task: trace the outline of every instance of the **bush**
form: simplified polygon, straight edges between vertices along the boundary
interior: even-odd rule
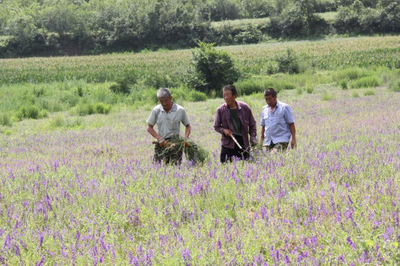
[[[254,78],[250,79],[249,79],[238,82],[235,85],[237,89],[239,95],[250,95],[254,93],[263,92],[267,87],[267,80],[262,80]]]
[[[47,118],[48,116],[48,111],[46,109],[42,109],[39,113],[38,118],[42,119],[43,118]]]
[[[288,73],[290,74],[299,73],[299,67],[298,58],[295,53],[293,49],[287,48],[286,53],[276,56],[275,60],[278,62],[278,72]]]
[[[50,127],[53,128],[66,128],[79,127],[85,124],[82,118],[80,118],[70,119],[66,118],[60,114],[50,119]]]
[[[400,79],[398,79],[393,81],[392,81],[389,86],[389,89],[394,92],[400,92]]]
[[[107,114],[110,112],[111,106],[101,102],[94,104],[81,102],[81,103],[76,106],[74,112],[80,116],[84,116],[94,114],[96,113],[101,114]]]
[[[92,104],[88,103],[80,103],[75,107],[75,111],[79,116],[83,116],[90,115],[94,113],[94,108]]]
[[[64,126],[65,122],[64,117],[62,115],[58,114],[58,115],[50,119],[50,127],[55,128],[59,128]]]
[[[34,88],[33,90],[33,94],[34,94],[36,98],[38,98],[45,95],[46,91],[45,88],[41,87],[42,88]]]
[[[365,8],[362,2],[357,0],[351,6],[347,7],[340,7],[334,23],[333,25],[338,33],[342,34],[345,33],[351,34],[366,33],[385,32],[385,10],[383,10],[372,8]],[[389,24],[392,25],[392,23]]]
[[[353,68],[349,68],[336,72],[333,77],[336,80],[353,80],[370,75],[370,73],[365,69],[355,67]]]
[[[238,80],[239,76],[239,70],[235,67],[234,62],[230,55],[225,51],[218,51],[210,44],[199,42],[199,47],[194,49],[192,52],[192,61],[189,70],[189,84],[193,86],[197,90],[206,93],[211,93],[212,91],[219,90],[226,84],[232,84]]]
[[[76,91],[76,93],[77,93],[79,97],[83,97],[84,93],[83,89],[81,88],[83,87],[78,87]]]
[[[389,2],[384,5],[386,7],[381,11],[380,18],[381,23],[380,27],[382,32],[399,32],[400,30],[400,1],[387,1]]]
[[[132,103],[138,103],[138,102],[151,104],[152,105],[157,103],[158,101],[156,91],[155,89],[147,89],[139,88],[140,87],[133,89],[129,97],[130,98]],[[176,95],[175,95],[172,90],[172,95],[175,99],[176,97]]]
[[[61,103],[66,105],[69,107],[74,107],[79,101],[79,96],[75,94],[76,93],[69,91],[65,91],[67,92],[60,92],[61,95],[59,96],[60,102]]]
[[[306,91],[308,94],[312,94],[314,92],[314,88],[310,87],[308,87],[307,86]]]
[[[115,84],[112,84],[109,88],[113,93],[122,94],[129,94],[130,92],[130,88],[127,82],[123,81],[121,81]]]
[[[237,88],[239,96],[240,95],[250,95],[254,93],[257,93],[264,92],[265,89],[269,88],[273,88],[278,92],[284,90],[291,90],[296,89],[296,85],[294,84],[281,79],[273,78],[275,79],[269,79],[271,78],[266,79],[252,78],[253,79],[249,79],[241,81],[235,84]]]
[[[339,82],[339,86],[344,90],[347,90],[348,88],[348,84],[347,80],[342,80]]]
[[[211,2],[214,2],[209,4],[209,5],[213,5],[210,7],[211,12],[210,13],[210,18],[214,21],[227,20],[231,20],[238,19],[239,17],[239,12],[238,8],[232,0],[216,0]]]
[[[356,12],[350,7],[343,7],[343,6],[338,9],[338,13],[337,14],[336,19],[333,25],[337,32],[337,33],[341,34],[350,33],[358,33],[362,30],[361,29],[359,21],[359,14]]]
[[[39,113],[40,111],[38,107],[34,105],[27,105],[20,107],[20,108],[17,113],[16,116],[19,120],[21,120],[25,118],[38,119],[39,117]]]
[[[242,10],[243,8],[245,12],[245,17],[256,18],[262,18],[270,16],[275,10],[274,6],[274,2],[271,0],[249,0],[245,1],[240,1],[242,6]]]
[[[383,82],[377,79],[379,78],[372,76],[367,76],[369,77],[364,77],[353,81],[352,83],[351,81],[351,87],[354,88],[370,88],[380,86],[382,83]]]
[[[271,35],[275,35],[292,38],[293,37],[308,36],[313,35],[326,34],[329,28],[329,24],[321,17],[315,14],[314,3],[310,0],[305,0],[301,1],[295,1],[295,3],[289,5],[279,14],[271,17],[270,23],[268,27],[268,30]]]
[[[171,92],[172,95],[175,100],[177,100],[179,99],[183,101],[189,101],[190,99],[190,94],[191,90],[189,88],[181,86],[182,87],[174,88],[170,88]]]
[[[207,95],[204,93],[197,91],[193,91],[195,90],[191,91],[190,96],[190,100],[194,102],[208,101],[207,100]]]
[[[368,90],[364,92],[364,96],[371,96],[375,95],[375,91],[372,90]]]
[[[105,104],[101,102],[94,104],[94,109],[95,113],[102,114],[107,114],[109,113],[111,108],[110,105]]]
[[[9,115],[4,113],[2,114],[0,114],[0,125],[4,126],[8,126],[11,127],[13,123],[12,122]]]
[[[322,95],[322,100],[325,101],[330,101],[335,99],[334,95],[328,92],[324,91]]]
[[[257,43],[262,40],[262,33],[257,27],[257,25],[254,25],[249,23],[244,31],[242,31],[236,35],[235,35],[234,39],[235,43],[244,44],[246,44]]]
[[[352,93],[352,97],[357,98],[359,97],[359,95],[357,91],[355,91]]]

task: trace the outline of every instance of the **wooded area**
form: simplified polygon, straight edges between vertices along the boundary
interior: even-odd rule
[[[171,49],[193,47],[200,41],[221,44],[257,43],[266,39],[277,38],[305,38],[330,34],[363,34],[400,32],[400,0],[283,0],[181,0],[177,1],[167,0],[137,0],[133,1],[123,0],[118,1],[102,0],[95,1],[85,0],[0,0],[0,57],[6,57],[62,55],[97,54],[109,52],[151,50],[162,48]],[[222,27],[212,27],[211,22],[218,21],[270,17],[269,24],[245,24],[235,28],[228,23]],[[334,21],[328,21],[316,13],[337,11]]]

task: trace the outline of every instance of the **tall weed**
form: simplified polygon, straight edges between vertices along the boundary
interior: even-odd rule
[[[5,126],[11,127],[13,124],[13,123],[9,115],[10,114],[3,113],[1,114],[0,115],[0,125]]]
[[[368,77],[363,77],[353,81],[350,83],[351,88],[371,88],[379,86],[382,84],[382,80],[379,80],[377,77],[373,76],[366,76]]]

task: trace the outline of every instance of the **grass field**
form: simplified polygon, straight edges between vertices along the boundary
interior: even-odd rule
[[[192,166],[188,161],[177,167],[151,164],[153,150],[150,137],[145,130],[145,120],[151,110],[142,108],[134,111],[124,108],[114,114],[83,116],[77,126],[54,126],[56,118],[74,122],[76,118],[63,113],[39,120],[25,120],[14,125],[12,135],[3,135],[0,141],[0,207],[0,241],[3,245],[0,261],[8,265],[41,263],[46,264],[153,264],[166,265],[189,264],[254,264],[266,262],[270,264],[300,263],[305,264],[396,264],[400,261],[399,238],[400,118],[398,106],[400,95],[381,87],[374,89],[375,95],[364,96],[365,89],[344,90],[340,89],[331,90],[332,98],[324,99],[325,88],[320,87],[311,94],[305,92],[300,94],[296,90],[280,92],[279,99],[292,105],[296,119],[298,148],[287,153],[275,155],[256,155],[253,162],[236,162],[224,165],[219,164],[219,135],[212,130],[213,113],[222,100],[218,99],[200,103],[184,103],[191,120],[193,130],[192,139],[210,152],[210,159],[203,165]],[[240,98],[251,104],[257,121],[263,104],[262,93]],[[359,92],[360,97],[352,97],[353,90]]]
[[[40,58],[0,60],[0,223],[0,265],[129,265],[289,265],[293,264],[312,265],[397,265],[400,261],[400,229],[399,225],[400,187],[400,123],[399,36],[336,39],[225,47],[245,74],[236,84],[242,96],[238,99],[250,104],[258,125],[264,101],[262,90],[270,86],[280,89],[278,98],[292,107],[296,121],[298,148],[275,156],[262,151],[254,151],[252,161],[237,161],[223,165],[219,164],[220,136],[212,128],[215,110],[224,101],[219,97],[200,102],[189,102],[181,82],[190,58],[190,50],[62,58]],[[180,167],[152,164],[153,149],[151,136],[146,132],[146,120],[155,103],[155,87],[173,85],[175,100],[187,110],[192,126],[191,139],[209,151],[209,159],[203,164],[194,165],[185,159]],[[296,75],[282,74],[266,75],[268,65],[275,56],[290,47],[299,55],[304,72]],[[135,90],[127,95],[114,94],[109,88],[113,80],[132,74],[137,81]],[[41,112],[41,119],[18,119],[18,114],[29,112]],[[106,113],[94,112],[108,107],[112,108]],[[88,107],[93,108],[93,114],[86,113]]]
[[[176,51],[167,51],[102,55],[98,56],[65,57],[43,58],[9,59],[2,59],[0,66],[0,84],[33,83],[44,83],[56,81],[74,80],[84,80],[88,82],[99,82],[112,81],[130,74],[140,79],[155,82],[159,79],[164,83],[170,83],[174,85],[181,83],[186,73],[191,57],[191,50],[178,50]],[[400,36],[385,36],[383,37],[337,38],[318,41],[304,41],[221,47],[232,55],[241,70],[248,75],[264,74],[270,62],[274,60],[274,56],[284,52],[288,48],[293,48],[306,68],[318,70],[333,70],[350,67],[366,67],[377,66],[400,67]]]
[[[245,26],[249,24],[253,25],[257,24],[258,25],[268,25],[270,21],[269,17],[265,18],[245,19],[227,20],[216,22],[212,22],[211,25],[212,27],[219,28],[223,27],[227,25],[234,27],[236,27]],[[327,12],[323,13],[315,13],[320,16],[329,22],[331,22],[335,20],[337,13],[338,12]]]

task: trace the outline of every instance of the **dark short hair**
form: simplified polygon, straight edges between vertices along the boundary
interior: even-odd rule
[[[277,96],[277,92],[272,88],[269,88],[265,90],[264,93],[264,98],[265,96],[269,96],[276,97]]]
[[[235,86],[233,85],[226,85],[223,87],[223,91],[227,90],[231,91],[233,96],[236,95],[237,95],[237,90]]]

